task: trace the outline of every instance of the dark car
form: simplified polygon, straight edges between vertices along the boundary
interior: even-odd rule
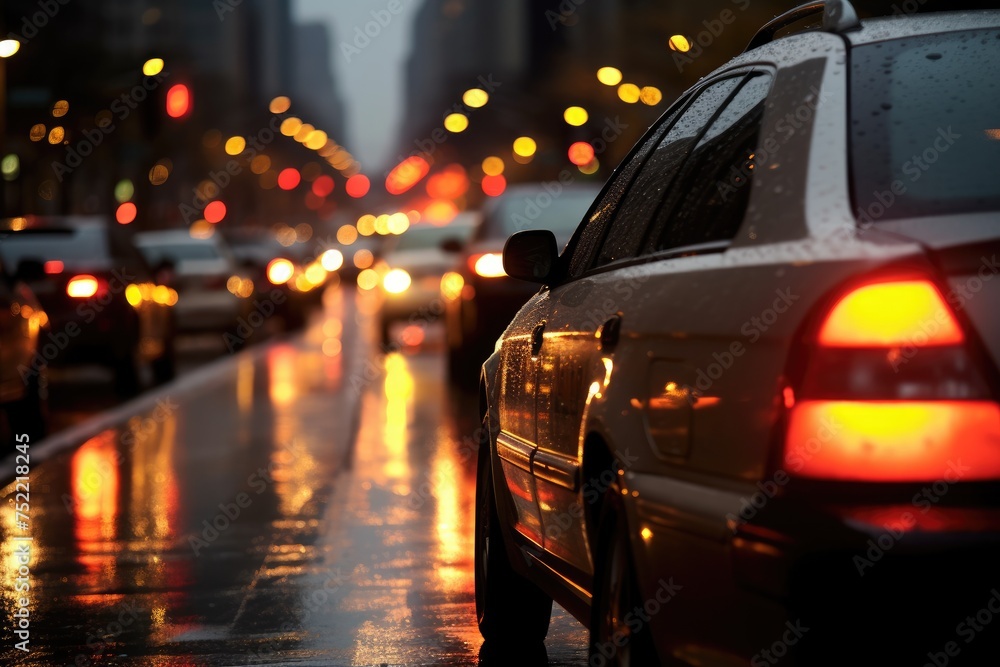
[[[503,255],[506,273],[542,286],[516,316],[482,369],[482,417],[489,437],[480,452],[477,492],[476,593],[479,626],[488,644],[531,643],[545,637],[553,599],[590,628],[591,665],[988,665],[1000,656],[1000,183],[1000,90],[993,69],[1000,60],[1000,11],[859,20],[846,1],[802,7],[765,26],[746,52],[701,80],[671,106],[616,170],[561,256],[552,233],[528,230],[509,238]],[[823,27],[771,39],[795,20],[812,18]]]
[[[49,327],[59,343],[48,361],[50,365],[101,364],[113,369],[116,389],[123,394],[133,394],[141,388],[147,366],[158,383],[172,378],[175,371],[173,306],[177,303],[177,293],[169,286],[157,284],[151,269],[133,245],[127,231],[103,216],[29,217],[0,220],[0,233],[7,233],[0,243],[0,261],[12,267],[41,266],[41,271],[25,279],[47,314]]]
[[[31,267],[25,266],[22,276],[8,271],[0,259],[0,410],[6,411],[8,430],[13,433],[5,442],[13,442],[15,437],[26,433],[33,442],[44,435],[47,410],[47,383],[46,379],[47,361],[42,351],[43,344],[53,344],[55,340],[49,338],[48,316],[23,280],[31,273]],[[0,231],[0,246],[4,241],[4,234]],[[41,267],[36,265],[35,270],[40,273]]]
[[[552,231],[560,243],[565,244],[599,191],[597,185],[573,183],[571,177],[550,182],[512,185],[500,196],[488,202],[484,208],[481,222],[460,256],[457,268],[442,283],[448,351],[449,373],[453,379],[475,384],[478,367],[493,350],[495,342],[517,311],[537,290],[537,286],[509,278],[504,271],[501,258],[504,243],[509,236],[517,231],[531,229],[547,229]]]

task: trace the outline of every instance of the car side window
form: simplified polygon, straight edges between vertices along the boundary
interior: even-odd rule
[[[724,109],[703,134],[658,212],[645,251],[653,252],[733,239],[744,217],[749,200],[750,187],[756,165],[754,160],[766,99],[772,80],[771,75],[759,74],[748,78]]]
[[[716,82],[704,88],[670,128],[633,179],[605,234],[593,266],[597,267],[618,260],[635,256],[666,193],[670,191],[680,169],[697,143],[698,138],[736,88],[743,77],[731,77]]]

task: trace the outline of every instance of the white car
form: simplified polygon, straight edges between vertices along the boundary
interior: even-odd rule
[[[208,238],[193,238],[185,229],[136,233],[134,243],[154,270],[165,267],[174,274],[173,285],[180,297],[174,311],[178,332],[224,331],[236,327],[238,319],[250,311],[250,298],[255,290],[252,280],[244,276],[226,247],[215,236]]]

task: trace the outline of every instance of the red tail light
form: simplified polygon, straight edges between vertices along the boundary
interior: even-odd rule
[[[951,465],[959,462],[969,470],[962,480],[1000,479],[1000,408],[971,357],[960,324],[933,283],[924,279],[867,284],[846,294],[830,309],[808,349],[803,376],[797,388],[784,391],[784,402],[789,411],[784,456],[785,469],[801,477],[851,481],[934,481],[943,477]]]
[[[75,276],[68,281],[66,288],[66,292],[68,296],[76,298],[88,298],[94,296],[98,292],[100,285],[98,279],[91,275],[84,274]]]

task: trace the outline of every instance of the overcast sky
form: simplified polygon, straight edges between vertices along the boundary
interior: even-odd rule
[[[347,121],[347,136],[334,138],[354,154],[368,174],[385,166],[394,150],[403,103],[403,67],[410,51],[412,23],[422,0],[401,0],[402,11],[394,16],[387,10],[391,0],[294,0],[293,11],[296,22],[321,21],[329,25],[332,47],[330,56],[335,76],[346,107]],[[376,34],[366,47],[356,28],[365,31],[366,24],[374,22],[373,11],[386,26],[375,23],[367,27],[370,34]]]

